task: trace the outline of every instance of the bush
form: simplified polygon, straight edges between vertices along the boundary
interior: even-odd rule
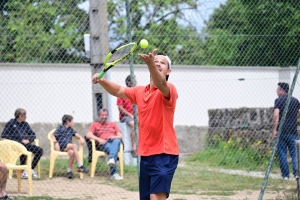
[[[222,134],[218,135],[214,135],[213,141],[209,142],[206,140],[205,150],[197,153],[188,158],[187,161],[200,161],[207,164],[211,166],[221,166],[225,168],[239,169],[256,170],[264,170],[268,164],[272,151],[273,150],[269,148],[261,141],[257,141],[251,144],[249,141],[238,138],[231,137],[226,141],[222,139]],[[275,157],[275,166],[279,167],[278,166],[277,157]]]

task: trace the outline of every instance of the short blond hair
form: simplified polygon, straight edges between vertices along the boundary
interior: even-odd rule
[[[17,119],[21,116],[24,115],[26,115],[26,110],[22,108],[18,108],[18,110],[17,108],[14,115],[16,120]]]

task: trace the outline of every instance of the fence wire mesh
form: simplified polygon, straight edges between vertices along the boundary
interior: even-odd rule
[[[18,191],[17,171],[12,170],[7,181],[6,192],[18,199],[139,199],[138,160],[132,153],[133,149],[130,126],[120,122],[119,109],[116,98],[107,94],[101,87],[92,84],[91,77],[101,63],[92,61],[96,57],[102,59],[108,49],[112,49],[132,41],[137,43],[142,39],[147,39],[150,45],[145,49],[138,48],[133,55],[133,66],[127,61],[114,67],[105,77],[126,88],[126,78],[133,70],[137,85],[148,85],[150,80],[149,70],[136,53],[149,53],[155,48],[167,54],[172,59],[172,71],[168,80],[175,85],[179,94],[174,123],[180,151],[180,160],[172,184],[170,199],[258,199],[275,140],[273,135],[275,99],[278,99],[278,82],[292,83],[300,55],[300,5],[298,1],[264,0],[142,0],[138,1],[128,0],[63,0],[1,0],[0,5],[0,63],[0,130],[2,138],[18,141],[11,144],[2,139],[0,143],[0,161],[8,164],[10,159],[19,164],[25,164],[23,159],[19,162],[20,153],[13,153],[24,139],[39,147],[24,145],[33,155],[32,167],[37,176],[33,175],[31,196],[29,178],[21,180],[21,190]],[[92,123],[98,119],[97,112],[101,107],[109,110],[108,121],[116,122],[122,133],[123,142],[116,168],[123,180],[112,180],[107,156],[95,158],[96,167],[94,171],[90,161],[88,147],[90,140],[84,140]],[[288,167],[280,166],[279,157],[276,153],[263,199],[297,199],[297,183],[294,179],[292,156],[282,153],[282,159],[288,161]],[[62,117],[66,114],[73,116],[73,128],[85,143],[81,146],[76,140],[74,150],[74,166],[70,167],[68,153],[53,150],[55,145],[51,136],[52,131],[62,125]],[[292,103],[294,114],[288,114],[287,119],[298,125],[300,121],[295,114],[299,107]],[[98,39],[107,42],[108,46],[93,47],[99,51],[92,52],[92,42]],[[85,51],[84,34],[90,34],[91,50],[90,54]],[[293,97],[300,98],[300,82],[296,81]],[[296,140],[295,128],[288,124],[282,135],[290,131]],[[81,174],[77,169],[82,164],[91,172]],[[26,109],[20,111],[18,120],[14,120],[17,108]],[[95,20],[92,15],[97,13],[106,17]],[[74,177],[69,181],[67,171],[72,170]],[[287,146],[282,146],[279,152],[284,152]],[[64,155],[55,157],[55,152]],[[6,195],[3,189],[0,197]],[[25,137],[31,134],[37,137]],[[289,149],[295,143],[289,143]],[[100,30],[101,34],[97,32],[91,30]],[[25,178],[27,174],[20,174]]]

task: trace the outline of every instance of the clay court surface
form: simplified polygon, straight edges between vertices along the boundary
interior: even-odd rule
[[[40,180],[33,180],[33,196],[47,196],[55,198],[82,199],[90,199],[129,200],[138,200],[139,196],[137,191],[130,191],[113,185],[113,181],[102,177],[100,179],[99,177],[91,178],[86,176],[82,181],[78,177],[71,180],[61,177],[57,177],[52,179]],[[257,199],[260,191],[253,191],[249,190],[245,191],[233,191],[234,195],[229,196],[211,195],[213,196],[201,195],[202,192],[206,193],[209,191],[203,191],[199,190],[197,195],[171,194],[168,200],[187,200],[210,199]],[[15,197],[18,196],[28,196],[28,184],[27,180],[22,180],[22,189],[20,193],[17,192],[17,181],[15,178],[8,180],[7,193]],[[270,193],[266,192],[263,199],[275,199],[280,194],[273,192],[275,193]],[[213,190],[208,192],[213,193]]]

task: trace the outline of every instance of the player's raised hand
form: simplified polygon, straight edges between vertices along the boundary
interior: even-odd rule
[[[155,54],[156,56],[157,49],[155,49],[151,52],[153,53],[145,54],[138,54],[138,55],[145,63],[146,64],[149,66],[150,65],[155,65],[154,60]]]

